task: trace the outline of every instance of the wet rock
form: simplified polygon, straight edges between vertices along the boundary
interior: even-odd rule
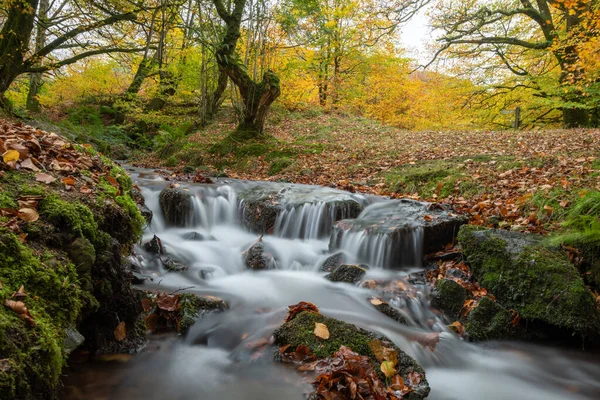
[[[161,241],[155,234],[152,239],[150,241],[146,242],[142,245],[142,248],[149,253],[156,256],[165,255],[166,253]]]
[[[83,344],[85,340],[84,336],[79,333],[74,327],[70,327],[65,329],[65,335],[63,343],[63,350],[65,354],[69,354]]]
[[[360,282],[366,273],[366,269],[369,267],[365,265],[341,265],[332,272],[324,277],[333,282],[341,282],[353,284]]]
[[[159,201],[160,207],[167,225],[179,227],[184,227],[188,225],[192,217],[192,209],[191,194],[183,189],[169,186],[162,190],[159,196]]]
[[[593,295],[585,285],[577,269],[571,264],[567,255],[560,249],[546,247],[542,237],[535,235],[465,226],[460,229],[459,242],[475,277],[480,285],[496,296],[497,300],[504,308],[516,310],[521,318],[528,321],[529,327],[537,322],[554,327],[558,330],[581,334],[589,338],[600,336],[600,314]]]
[[[144,308],[144,318],[147,329],[153,332],[170,332],[175,331],[182,334],[186,334],[193,324],[201,317],[208,314],[216,312],[220,312],[228,309],[228,305],[224,300],[210,296],[202,296],[191,293],[169,294],[162,292],[144,292],[141,302]]]
[[[377,257],[380,263],[385,266],[421,265],[424,254],[433,252],[440,249],[454,240],[460,226],[467,222],[467,217],[454,214],[450,208],[437,204],[424,203],[408,199],[401,199],[382,202],[371,205],[356,219],[338,221],[334,226],[330,242],[330,249],[343,248],[345,241],[356,235],[361,235],[360,241],[351,240],[358,248],[359,257],[366,260],[373,248],[380,244]]]
[[[148,225],[149,224],[150,224],[152,220],[153,216],[153,213],[147,206],[143,205],[142,206],[138,205],[138,210],[139,208],[140,213]]]
[[[206,235],[201,233],[195,232],[189,232],[182,235],[181,238],[187,241],[213,241],[217,239],[214,236],[210,235]]]
[[[426,398],[430,390],[423,368],[413,359],[387,339],[348,323],[311,312],[301,312],[294,319],[281,325],[274,333],[275,344],[279,346],[288,346],[291,352],[299,346],[307,346],[311,353],[319,359],[327,358],[334,355],[342,345],[361,355],[369,357],[372,361],[374,368],[379,372],[379,363],[369,344],[375,339],[380,340],[383,346],[398,351],[398,370],[405,382],[409,382],[408,375],[413,372],[420,375],[421,380],[409,398],[415,400]],[[330,334],[327,340],[321,339],[314,335],[315,323],[320,323],[326,326]]]
[[[258,241],[249,248],[245,253],[245,263],[248,268],[254,270],[262,270],[271,269],[275,268],[276,264],[275,259],[272,254],[266,251],[263,241]]]
[[[187,332],[194,323],[202,316],[211,313],[225,311],[228,307],[227,303],[223,300],[215,297],[205,296],[205,297],[196,295],[191,293],[184,293],[179,296],[179,325],[178,332],[183,334]]]
[[[468,314],[465,326],[469,339],[476,341],[491,340],[498,340],[512,338],[515,334],[515,328],[511,325],[512,317],[509,311],[502,306],[497,302],[487,297],[483,297],[480,301],[477,306]]]
[[[169,272],[180,272],[187,271],[190,267],[182,261],[172,257],[173,256],[165,256],[167,257],[162,257],[162,259],[163,267]]]
[[[327,258],[319,268],[319,272],[330,272],[339,267],[345,263],[346,257],[343,252],[339,252],[332,255]]]
[[[400,311],[399,311],[388,303],[380,303],[382,304],[374,305],[374,306],[378,311],[392,319],[404,325],[408,324],[407,323],[405,318]]]
[[[358,196],[354,196],[349,193],[330,188],[281,183],[269,183],[271,184],[254,186],[240,193],[237,197],[241,200],[242,222],[247,229],[256,233],[272,233],[275,228],[277,218],[284,212],[291,213],[294,209],[297,215],[302,207],[315,206],[313,207],[323,206],[321,223],[317,228],[319,235],[327,235],[333,222],[347,218],[354,218],[359,215],[363,208]],[[304,224],[305,226],[290,227],[289,231],[295,231],[299,227],[300,235],[305,234],[309,227],[315,221],[298,220],[296,224]],[[289,232],[282,232],[284,236],[289,236]]]
[[[435,289],[431,303],[432,306],[439,309],[453,321],[458,320],[464,305],[465,301],[472,297],[470,293],[462,286],[453,280],[449,279],[439,279],[436,284]]]
[[[79,237],[65,247],[65,250],[71,260],[76,267],[79,279],[84,287],[89,290],[92,286],[91,275],[92,270],[96,261],[96,253],[95,248],[87,238]]]

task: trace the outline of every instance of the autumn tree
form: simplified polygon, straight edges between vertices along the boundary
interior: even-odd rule
[[[314,55],[308,61],[311,65],[311,69],[316,72],[320,105],[324,106],[330,103],[337,104],[341,97],[340,87],[345,76],[352,74],[364,60],[362,56],[383,42],[389,43],[395,39],[394,33],[404,23],[411,19],[414,14],[428,4],[430,0],[395,0],[389,1],[369,0],[283,0],[279,7],[279,22],[287,37],[288,44],[303,52],[307,49],[314,50]]]
[[[49,7],[46,13],[52,18],[36,18],[38,12],[39,0],[0,0],[5,13],[0,32],[0,105],[5,108],[9,106],[4,94],[16,78],[25,73],[40,73],[56,69],[94,55],[122,52],[137,52],[142,50],[125,38],[115,38],[107,31],[95,40],[90,39],[91,33],[98,33],[107,28],[119,24],[134,21],[137,13],[143,7],[130,2],[119,3],[110,0],[81,3],[65,1]],[[52,39],[45,44],[40,37],[34,49],[30,48],[32,35],[37,25],[42,25],[36,32]],[[48,19],[53,22],[48,24]]]
[[[254,137],[262,135],[265,121],[269,107],[280,96],[280,84],[278,76],[270,70],[265,71],[260,82],[253,80],[239,56],[237,49],[241,34],[242,21],[247,0],[234,0],[229,8],[220,0],[212,0],[218,14],[225,24],[225,32],[216,53],[216,58],[220,68],[224,71],[239,91],[243,104],[242,115],[236,131]]]
[[[585,68],[580,62],[579,43],[591,40],[592,32],[587,30],[599,0],[501,0],[493,2],[478,0],[459,2],[447,0],[440,3],[434,15],[434,27],[444,33],[439,39],[440,47],[436,56],[446,53],[464,60],[481,59],[486,68],[498,66],[519,79],[508,88],[499,81],[497,73],[491,80],[508,90],[522,88],[536,91],[536,96],[558,98],[564,126],[569,128],[589,125],[591,108],[585,100],[584,86]],[[556,83],[545,87],[541,78],[551,77],[555,68],[557,72]],[[483,72],[480,68],[475,74]]]

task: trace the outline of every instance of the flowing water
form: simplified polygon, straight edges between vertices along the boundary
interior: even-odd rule
[[[405,261],[421,259],[423,235],[416,229],[402,246],[402,266],[390,264],[390,244],[386,236],[353,232],[331,243],[328,234],[336,214],[325,202],[309,201],[307,205],[287,209],[278,216],[273,234],[263,236],[263,243],[277,261],[275,270],[249,272],[244,265],[243,252],[259,238],[240,225],[244,204],[237,195],[254,183],[223,180],[213,185],[185,185],[193,195],[193,214],[185,228],[167,228],[159,207],[158,194],[167,184],[158,175],[148,171],[129,169],[155,216],[143,239],[148,240],[157,234],[168,252],[190,267],[186,272],[167,273],[160,264],[145,262],[143,250],[138,249],[138,262],[146,275],[153,278],[139,288],[150,290],[157,288],[169,292],[181,289],[203,295],[216,296],[227,300],[230,310],[201,318],[184,338],[168,336],[152,340],[148,350],[125,363],[95,365],[74,373],[67,381],[69,399],[302,399],[311,388],[291,366],[269,361],[270,357],[255,359],[255,352],[246,345],[250,341],[269,337],[285,316],[287,306],[306,300],[317,305],[323,314],[355,324],[386,336],[424,366],[432,390],[428,398],[437,400],[526,399],[600,399],[600,358],[598,354],[518,343],[496,343],[470,344],[458,338],[446,328],[446,322],[429,305],[429,292],[425,286],[412,286],[404,279],[419,266],[407,267]],[[344,251],[349,262],[365,262],[371,266],[365,279],[388,280],[404,280],[408,295],[396,295],[385,298],[404,315],[409,324],[402,325],[380,313],[368,301],[375,294],[372,290],[326,280],[318,268],[331,253],[329,244]],[[416,334],[441,331],[440,345],[433,352],[410,339]],[[386,200],[351,195],[370,210]],[[185,240],[192,235],[206,240]]]

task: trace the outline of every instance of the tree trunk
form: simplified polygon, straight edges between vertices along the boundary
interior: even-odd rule
[[[5,96],[6,92],[12,83],[25,69],[24,62],[24,55],[27,54],[30,39],[33,29],[38,0],[17,0],[9,3],[10,7],[2,29],[0,32],[0,106],[4,108],[9,108],[9,103]]]
[[[35,42],[35,53],[39,52],[45,45],[47,34],[46,35],[48,19],[49,0],[40,0],[38,14],[38,18]],[[30,73],[30,84],[26,104],[26,108],[30,111],[35,112],[39,112],[41,109],[38,97],[43,83],[43,72]],[[43,65],[41,59],[39,65],[39,66]]]
[[[269,107],[280,95],[279,77],[271,71],[266,71],[263,76],[262,82],[257,84],[253,82],[243,91],[240,87],[240,93],[245,92],[242,96],[244,105],[243,116],[238,126],[237,131],[251,134],[254,136],[258,136],[262,135]]]
[[[228,80],[228,76],[223,70],[219,69],[219,74],[216,87],[212,93],[206,96],[209,97],[204,100],[204,110],[202,110],[203,114],[201,117],[201,124],[206,125],[213,120],[217,113],[224,99],[223,95],[227,87]]]
[[[219,14],[226,25],[226,31],[221,44],[216,53],[217,62],[221,68],[238,88],[243,102],[242,117],[236,131],[244,133],[243,137],[258,137],[262,135],[264,128],[264,124],[269,107],[280,96],[280,84],[279,79],[275,73],[268,71],[263,74],[262,81],[258,83],[252,80],[236,53],[237,44],[241,34],[241,23],[246,0],[235,0],[233,6],[233,12],[228,12],[221,0],[213,0]]]

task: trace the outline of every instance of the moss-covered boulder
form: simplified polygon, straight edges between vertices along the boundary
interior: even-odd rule
[[[192,205],[191,194],[187,191],[177,187],[168,186],[159,193],[159,204],[166,224],[171,226],[180,227],[184,227],[189,225],[192,219]]]
[[[333,282],[342,282],[352,284],[356,284],[361,281],[366,273],[368,266],[364,265],[351,265],[345,264],[338,267],[332,272],[325,276],[325,278]]]
[[[512,317],[509,311],[503,307],[497,302],[487,297],[483,297],[478,304],[468,315],[466,321],[465,328],[470,339],[475,341],[494,340],[507,339],[513,337],[516,332],[511,322]]]
[[[185,334],[198,319],[202,316],[211,313],[225,311],[228,307],[227,303],[221,299],[213,297],[204,297],[189,293],[180,294],[179,301],[180,307],[179,311],[180,315],[179,330],[178,328],[179,333]]]
[[[0,202],[6,205],[30,208],[25,218],[0,218],[0,399],[40,399],[55,398],[61,372],[66,363],[66,355],[80,345],[93,352],[108,352],[127,351],[142,345],[145,340],[145,331],[140,319],[141,307],[131,288],[129,276],[124,259],[140,236],[144,222],[132,197],[132,183],[123,169],[99,154],[90,146],[80,147],[55,134],[36,130],[19,124],[12,125],[2,122],[0,126],[0,140],[30,149],[20,154],[19,160],[6,163],[0,158]],[[120,323],[126,335],[115,337],[115,330]],[[46,169],[43,173],[30,172],[28,165]]]
[[[405,382],[409,382],[409,374],[416,373],[420,375],[421,379],[420,383],[415,387],[415,391],[406,397],[414,400],[426,398],[430,390],[425,376],[425,372],[419,364],[410,356],[404,352],[387,339],[348,323],[312,312],[305,311],[298,314],[290,321],[284,323],[274,333],[275,344],[279,346],[289,346],[288,349],[295,349],[299,346],[306,346],[317,359],[321,359],[333,356],[342,346],[346,346],[358,354],[369,357],[372,361],[375,369],[380,370],[377,357],[373,352],[371,344],[373,340],[380,340],[385,347],[395,349],[398,355],[398,363],[396,368]],[[316,323],[324,324],[329,332],[328,340],[317,337],[314,332]]]
[[[450,279],[441,279],[437,281],[431,302],[431,306],[438,308],[452,320],[459,320],[464,303],[472,296],[470,294],[465,288],[455,281]]]
[[[600,313],[593,295],[585,285],[579,273],[562,250],[546,247],[542,238],[538,236],[505,231],[487,229],[471,226],[463,226],[459,234],[459,242],[476,279],[480,285],[495,295],[499,303],[507,309],[516,310],[522,319],[533,323],[537,322],[570,332],[590,337],[600,337]]]

